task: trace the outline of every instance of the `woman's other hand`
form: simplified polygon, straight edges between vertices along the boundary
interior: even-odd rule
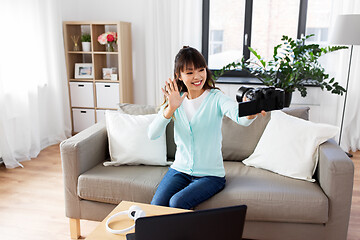
[[[266,112],[263,110],[262,109],[261,113],[256,114],[252,115],[246,116],[248,120],[249,119],[250,120],[255,118],[258,114],[261,114],[262,116],[266,116]],[[249,100],[245,95],[243,98],[243,102],[249,101]]]
[[[175,79],[171,80],[169,77],[169,80],[165,82],[165,84],[164,88],[160,88],[166,97],[168,102],[168,106],[164,111],[164,117],[169,119],[173,114],[178,107],[180,107],[180,106],[187,95],[187,91],[181,96]]]

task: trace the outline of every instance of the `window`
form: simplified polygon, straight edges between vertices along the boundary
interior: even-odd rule
[[[306,29],[306,35],[315,34],[314,37],[308,39],[308,42],[321,45],[325,44],[328,40],[329,28],[332,5],[332,3],[327,0],[318,0],[316,1],[309,1],[308,6],[307,14]]]
[[[306,28],[306,35],[312,34],[316,35],[314,36],[307,41],[310,42],[318,44],[322,44],[326,42],[328,38],[328,28]]]
[[[209,47],[208,64],[210,69],[220,69],[225,65],[240,58],[243,52],[243,34],[245,7],[245,0],[210,0],[209,37]]]
[[[209,47],[210,55],[215,55],[213,54],[221,53],[223,48],[223,30],[211,30],[210,34]]]
[[[281,43],[281,39],[284,34],[294,39],[297,37],[298,16],[299,12],[300,0],[279,0],[275,1],[261,0],[253,0],[253,6],[251,36],[251,47],[255,49],[265,60],[271,59],[273,54],[273,47]]]
[[[220,69],[227,64],[241,59],[243,56],[247,59],[251,56],[247,46],[253,47],[263,58],[268,59],[272,57],[274,46],[280,43],[282,35],[287,35],[293,38],[299,38],[305,34],[305,28],[308,0],[279,0],[275,1],[263,0],[203,0],[203,55],[207,59],[209,68],[213,70]],[[247,74],[240,71],[236,71],[226,74],[228,76],[247,76]],[[323,30],[312,30],[308,27],[307,32]],[[321,34],[326,35],[325,29]],[[317,37],[323,38],[316,33]],[[327,0],[320,0],[322,2]]]

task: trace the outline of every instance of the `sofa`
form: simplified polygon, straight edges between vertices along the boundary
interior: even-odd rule
[[[263,169],[245,166],[241,161],[253,152],[272,114],[268,114],[264,117],[259,117],[248,127],[239,126],[226,117],[223,119],[222,132],[223,136],[222,149],[227,180],[225,189],[208,200],[197,206],[195,210],[246,204],[248,207],[243,237],[247,239],[308,240],[346,240],[350,213],[352,195],[354,171],[353,163],[332,138],[320,145],[318,153],[318,164],[314,177],[317,181],[311,182],[286,177]],[[167,170],[169,166],[148,166],[142,165],[132,166],[126,165],[105,167],[102,163],[109,160],[109,151],[106,126],[105,122],[100,122],[64,141],[60,145],[64,182],[66,215],[70,220],[71,238],[78,238],[80,234],[80,219],[102,221],[122,200],[146,203],[150,203],[159,183]],[[119,110],[128,114],[138,115],[143,114],[152,114],[157,112],[156,107],[131,104],[121,104]],[[166,128],[167,156],[169,161],[174,159],[176,148],[173,137],[173,121]],[[285,113],[305,119],[309,117],[309,108],[303,107],[283,109]]]

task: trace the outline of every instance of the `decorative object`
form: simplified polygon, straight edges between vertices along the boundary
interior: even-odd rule
[[[339,139],[338,143],[340,146],[342,134],[344,121],[345,113],[347,98],[347,92],[349,84],[351,65],[352,56],[353,50],[353,45],[360,45],[360,14],[350,14],[348,15],[339,15],[336,20],[334,27],[332,31],[332,35],[330,37],[330,43],[337,44],[351,45],[350,52],[349,64],[347,76],[346,89],[343,108],[341,125]],[[348,153],[349,156],[352,157],[352,155]]]
[[[116,74],[116,72],[117,68],[113,67],[111,68],[102,68],[103,75],[103,79],[106,80],[112,80],[111,77],[112,74]]]
[[[98,42],[102,45],[106,45],[106,51],[111,52],[115,51],[114,50],[114,48],[113,44],[116,43],[117,39],[117,33],[115,32],[108,32],[101,34],[98,38]]]
[[[117,74],[116,73],[112,73],[114,74],[111,74],[111,80],[116,81],[118,80]]]
[[[214,72],[214,78],[216,79],[226,71],[240,69],[248,72],[253,76],[257,78],[266,85],[281,88],[289,95],[297,89],[299,90],[302,97],[307,96],[307,90],[306,85],[310,84],[318,86],[329,91],[332,93],[342,95],[345,89],[331,78],[329,82],[325,81],[325,80],[329,79],[329,74],[325,73],[325,69],[321,65],[318,60],[319,57],[328,53],[347,48],[344,46],[335,46],[322,48],[317,44],[305,44],[305,41],[315,35],[311,34],[296,40],[295,40],[287,36],[283,36],[280,44],[274,47],[273,59],[266,62],[253,48],[249,47],[250,52],[255,56],[255,59],[244,60],[244,56],[240,61],[231,63],[225,66],[220,70]]]
[[[75,79],[89,79],[93,78],[93,68],[92,63],[75,63]]]
[[[110,42],[106,44],[106,51],[109,52],[114,52],[114,49],[113,44],[114,43]]]
[[[160,165],[164,166],[170,164],[167,162],[166,137],[165,132],[161,137],[155,140],[150,140],[147,135],[147,130],[149,125],[158,114],[140,115],[131,115],[119,112],[120,111],[111,111],[107,110],[105,114],[106,120],[106,125],[108,136],[111,161],[104,162],[104,166],[135,165],[143,164],[148,165]]]
[[[291,116],[278,110],[271,112],[271,118],[264,131],[252,155],[243,161],[245,165],[268,170],[289,177],[313,182],[315,181],[312,177],[316,168],[318,160],[318,146],[329,139],[335,136],[338,132],[338,127],[325,124],[314,123]]]
[[[81,37],[82,46],[82,50],[85,52],[90,52],[91,50],[91,36],[88,34],[83,34]]]
[[[73,51],[80,51],[80,48],[78,44],[79,38],[79,36],[75,35],[71,35],[73,36],[70,36],[74,44],[73,49]]]

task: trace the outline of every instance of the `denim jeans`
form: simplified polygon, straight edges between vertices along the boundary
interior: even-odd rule
[[[225,186],[225,177],[208,176],[200,177],[196,177],[183,173],[171,168],[170,168],[160,183],[154,196],[152,200],[151,204],[155,205],[166,206],[185,209],[190,209],[196,206],[202,202],[208,199],[214,195],[222,190]]]

